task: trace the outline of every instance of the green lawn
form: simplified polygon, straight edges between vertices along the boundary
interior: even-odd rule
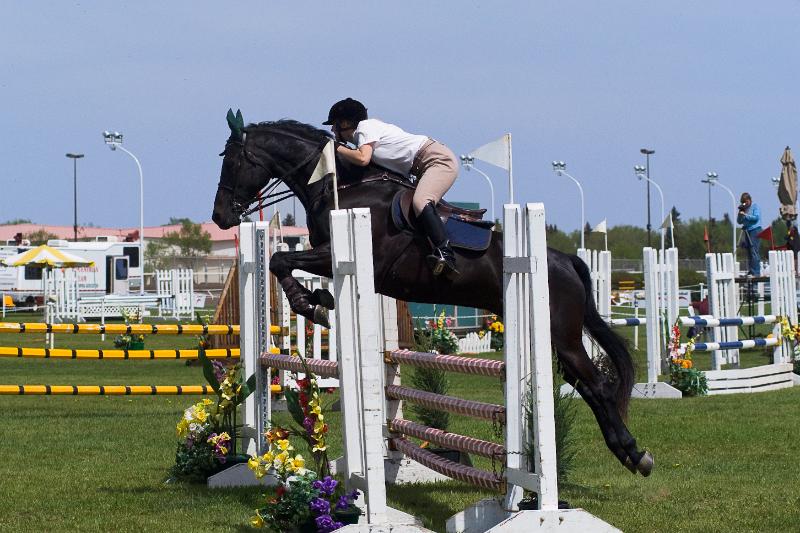
[[[242,531],[262,497],[259,489],[209,491],[203,487],[163,484],[175,452],[175,426],[184,408],[198,397],[86,397],[2,396],[2,452],[0,456],[0,531]],[[800,510],[800,388],[758,394],[676,400],[633,400],[628,425],[642,447],[652,450],[657,464],[650,478],[632,475],[608,453],[589,410],[580,402],[576,429],[581,445],[573,478],[561,490],[561,498],[592,512],[625,531],[798,531]],[[180,361],[96,361],[1,359],[0,384],[203,384],[199,368]],[[389,488],[391,504],[423,518],[429,528],[443,532],[445,518],[488,494],[463,484],[450,482],[433,485]],[[502,392],[495,380],[453,374],[451,394],[501,404]],[[454,416],[450,430],[493,440],[492,425]],[[98,347],[99,337],[88,335],[58,335],[56,347]],[[35,335],[0,334],[0,346],[43,346],[43,337]],[[194,347],[195,338],[149,336],[145,347]],[[339,454],[339,413],[331,413],[331,457]],[[744,364],[764,364],[767,356],[754,352],[742,354]],[[637,354],[640,380],[644,373],[644,354]],[[488,461],[476,461],[482,467],[492,469]],[[112,347],[110,337],[104,347]]]

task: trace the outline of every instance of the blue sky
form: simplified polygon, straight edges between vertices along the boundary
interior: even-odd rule
[[[799,2],[564,1],[538,2],[216,2],[7,2],[0,23],[0,221],[24,217],[42,223],[72,225],[72,165],[65,152],[85,152],[78,164],[78,223],[136,227],[139,215],[137,167],[125,154],[107,150],[100,133],[108,128],[125,134],[125,146],[139,157],[145,173],[145,225],[165,224],[171,216],[209,221],[227,129],[224,118],[227,107],[242,108],[246,122],[290,118],[319,125],[332,102],[349,95],[364,101],[372,115],[443,141],[460,154],[509,132],[513,134],[516,199],[545,202],[549,220],[565,230],[576,230],[580,219],[577,189],[569,179],[552,174],[551,160],[566,160],[568,172],[581,181],[586,192],[586,218],[592,225],[607,217],[609,224],[645,224],[645,185],[635,179],[632,166],[644,163],[639,148],[652,147],[651,177],[663,187],[667,208],[676,204],[684,218],[707,216],[707,188],[699,182],[710,169],[737,193],[748,189],[769,219],[777,216],[777,195],[769,179],[779,174],[782,148],[798,145],[798,38]],[[476,173],[463,172],[448,198],[489,204],[488,186]],[[481,166],[495,181],[498,214],[508,191],[502,170]],[[711,200],[714,217],[731,209],[730,196],[716,189]],[[653,225],[658,224],[659,198],[652,190]]]

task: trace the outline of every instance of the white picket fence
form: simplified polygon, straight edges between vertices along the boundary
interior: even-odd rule
[[[473,354],[491,351],[491,331],[486,331],[482,337],[476,332],[471,332],[458,340],[458,353]]]

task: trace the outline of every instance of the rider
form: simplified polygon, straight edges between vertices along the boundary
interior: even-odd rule
[[[432,254],[428,256],[428,262],[435,275],[446,274],[450,276],[459,274],[455,264],[455,256],[448,240],[444,226],[434,207],[456,180],[458,166],[455,154],[444,145],[426,136],[408,133],[397,126],[375,119],[369,119],[364,105],[351,97],[335,103],[331,108],[325,125],[331,125],[337,141],[353,143],[357,148],[352,149],[343,144],[337,144],[337,153],[350,163],[366,167],[371,161],[407,177],[413,175],[417,177],[417,183],[412,202],[415,213],[432,245]]]

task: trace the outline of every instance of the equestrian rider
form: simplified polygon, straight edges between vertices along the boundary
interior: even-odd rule
[[[408,133],[397,126],[375,119],[369,119],[365,105],[351,97],[335,103],[330,109],[328,119],[323,124],[332,126],[332,130],[340,143],[348,142],[357,146],[354,150],[343,144],[337,144],[337,153],[349,162],[361,166],[366,166],[372,161],[381,166],[407,177],[414,175],[417,179],[412,205],[423,230],[431,242],[433,252],[426,258],[435,275],[445,274],[451,277],[458,274],[455,263],[455,256],[448,240],[444,226],[434,207],[456,180],[458,166],[455,154],[444,145],[426,136]]]

